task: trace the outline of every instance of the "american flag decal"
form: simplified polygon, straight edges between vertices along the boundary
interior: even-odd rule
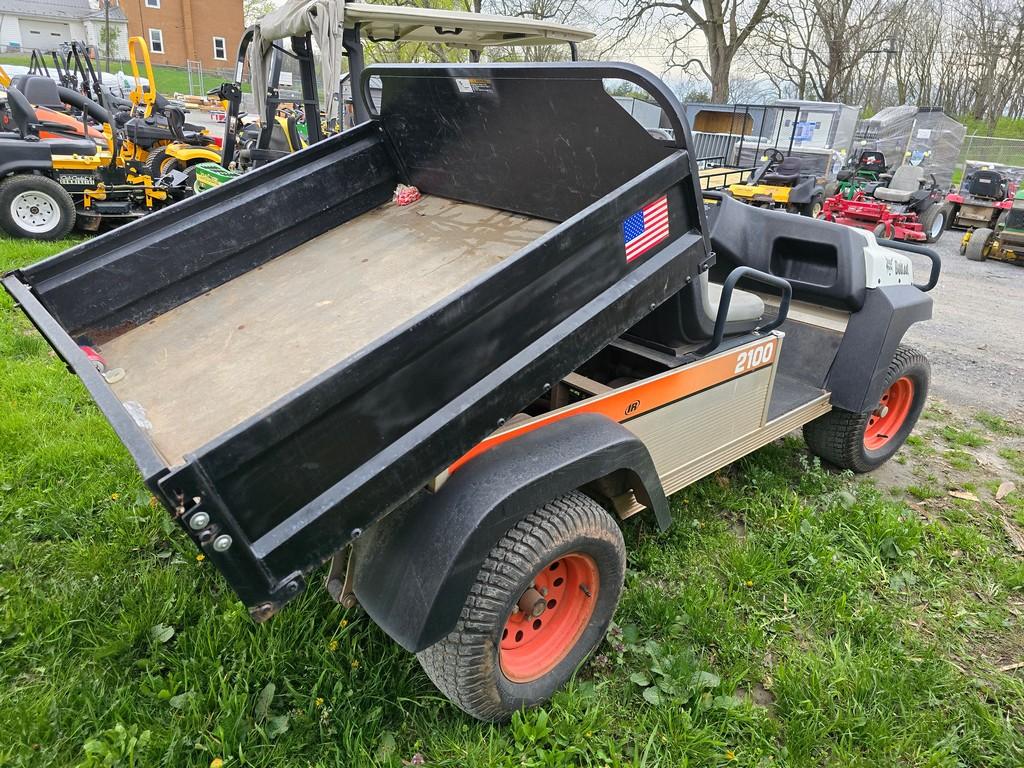
[[[635,213],[625,220],[623,226],[626,260],[629,263],[667,238],[669,233],[669,224],[667,196],[662,196]]]

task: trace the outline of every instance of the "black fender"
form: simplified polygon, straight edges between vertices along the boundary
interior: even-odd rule
[[[24,173],[36,171],[47,173],[52,170],[52,158],[50,148],[45,142],[20,139],[0,139],[0,178],[16,173]]]
[[[913,323],[930,319],[932,315],[932,299],[913,285],[897,285],[867,290],[863,306],[851,316],[837,353],[826,379],[825,386],[832,394],[832,405],[847,411],[861,413],[877,404],[882,394],[884,379],[889,365],[907,330]]]
[[[641,503],[653,510],[662,529],[670,523],[667,499],[647,448],[639,439],[620,424],[600,414],[579,414],[544,426],[496,446],[466,463],[435,493],[421,502],[395,511],[363,533],[353,544],[355,595],[370,617],[404,648],[415,653],[436,643],[453,629],[486,555],[510,528],[548,500],[620,472],[627,474],[627,483]]]

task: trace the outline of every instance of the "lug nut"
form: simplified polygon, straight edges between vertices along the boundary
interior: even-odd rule
[[[209,513],[198,511],[189,518],[188,525],[193,530],[200,530],[207,527],[210,521]]]
[[[232,544],[232,539],[229,535],[223,534],[216,538],[213,543],[213,549],[218,552],[223,552],[229,549]]]

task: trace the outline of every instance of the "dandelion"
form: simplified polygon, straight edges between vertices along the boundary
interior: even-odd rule
[[[201,562],[205,560],[205,554],[201,553],[199,553],[196,557],[197,562]]]
[[[752,587],[754,583],[753,582],[752,580],[747,580],[744,584],[748,587]]]
[[[221,757],[217,757],[210,761],[210,768],[222,768],[224,762]]]
[[[110,498],[115,501],[116,501],[120,498],[120,494],[118,493],[113,493]]]
[[[324,699],[321,697],[317,697],[314,702],[314,704],[316,708],[320,708],[322,707],[324,703]]]
[[[732,761],[736,759],[735,753],[731,750],[726,750],[725,752],[725,756],[728,761]]]
[[[348,623],[347,619],[342,619],[340,622],[340,628],[343,629],[347,626],[349,622]]]
[[[358,669],[360,665],[359,661],[353,659],[351,662],[351,668],[354,670]]]
[[[328,647],[330,652],[334,652],[338,650],[339,643],[337,639],[333,639],[329,642]]]

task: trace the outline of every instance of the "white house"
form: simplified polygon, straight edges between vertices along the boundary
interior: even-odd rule
[[[95,47],[101,57],[105,52],[103,29],[106,23],[102,0],[0,0],[0,49],[8,51],[38,49],[45,52],[55,49],[62,43],[79,40]],[[127,56],[128,23],[125,15],[115,3],[111,2],[109,17],[112,58],[123,58]]]

